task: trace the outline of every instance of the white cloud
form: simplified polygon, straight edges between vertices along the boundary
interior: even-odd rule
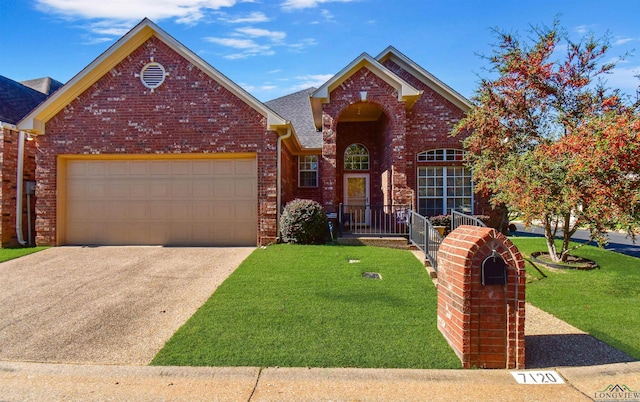
[[[316,7],[320,4],[335,2],[343,2],[343,3],[356,1],[358,0],[286,0],[281,3],[281,8],[286,11],[290,11]]]
[[[231,38],[205,37],[205,40],[212,43],[215,43],[220,45],[237,49],[257,49],[261,47],[251,39]]]
[[[236,4],[238,0],[101,0],[97,1],[83,0],[37,0],[36,6],[41,10],[69,17],[95,19],[128,21],[141,19],[147,17],[153,20],[160,20],[168,18],[176,18],[179,23],[192,23],[201,19],[207,10],[217,10],[224,7],[230,7]]]
[[[617,37],[615,41],[613,43],[614,46],[622,45],[628,43],[635,40],[633,39],[635,38],[621,37]]]
[[[92,45],[104,43],[113,41],[113,37],[92,37],[88,35],[86,35],[82,37],[84,38],[84,39],[82,43],[86,45]]]
[[[226,38],[208,37],[203,39],[206,41],[237,50],[236,52],[225,55],[221,57],[232,60],[243,59],[250,57],[259,55],[264,56],[270,56],[275,54],[270,45],[262,45],[257,43],[251,39],[241,38]]]
[[[85,28],[95,34],[102,35],[118,36],[122,36],[128,32],[131,28],[132,24],[128,22],[114,22],[100,21],[86,25]]]
[[[624,92],[635,96],[636,92],[640,85],[640,79],[635,76],[640,75],[640,66],[631,66],[629,67],[617,67],[612,70],[612,72],[604,77],[611,88],[618,88]]]
[[[225,14],[222,14],[222,17],[219,17],[219,20],[228,23],[232,24],[245,23],[256,23],[267,22],[271,20],[264,13],[260,12],[253,12],[246,16],[236,17],[229,17]]]
[[[270,56],[276,53],[273,47],[282,47],[287,48],[291,51],[298,52],[307,47],[318,44],[314,39],[304,39],[295,43],[285,43],[286,33],[281,31],[272,31],[265,29],[250,27],[236,28],[228,37],[207,37],[203,39],[208,42],[235,49],[241,51],[221,56],[233,60],[246,58],[254,56]]]
[[[293,90],[300,90],[305,89],[311,87],[319,87],[335,75],[332,74],[314,74],[310,75],[297,76],[296,79],[299,83],[290,88]]]
[[[251,37],[265,37],[273,41],[282,41],[286,37],[286,33],[279,31],[269,31],[269,30],[250,27],[240,28],[236,29],[237,32],[245,35]]]
[[[592,32],[595,25],[589,25],[583,24],[585,25],[581,25],[574,27],[574,29],[578,34],[583,35],[588,34],[586,33]]]

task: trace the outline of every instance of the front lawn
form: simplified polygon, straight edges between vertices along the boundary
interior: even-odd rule
[[[13,259],[17,258],[49,248],[44,246],[36,247],[12,248],[0,248],[0,263]]]
[[[601,249],[591,246],[583,246],[573,254],[596,261],[601,268],[589,271],[569,270],[549,270],[538,264],[539,272],[531,263],[527,261],[527,272],[532,279],[527,285],[526,296],[529,302],[605,342],[625,352],[636,359],[640,359],[640,310],[638,304],[640,300],[640,259]],[[513,242],[527,259],[534,251],[546,251],[545,238],[511,238]]]
[[[178,330],[153,361],[152,365],[318,367],[459,368],[460,362],[436,327],[437,297],[435,288],[421,263],[410,252],[376,247],[275,245],[253,252],[182,328]],[[362,272],[378,272],[383,280],[363,278]]]

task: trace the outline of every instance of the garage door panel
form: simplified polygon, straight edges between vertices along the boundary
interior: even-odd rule
[[[192,191],[192,184],[189,182],[179,182],[177,183],[172,183],[171,188],[171,195],[172,199],[181,198],[189,199],[193,196]]]
[[[129,210],[129,206],[127,203],[120,201],[111,201],[108,205],[108,218],[111,220],[115,220],[120,222],[129,220],[131,218]]]
[[[67,161],[65,240],[66,244],[103,244],[124,245],[128,244],[205,245],[255,245],[257,226],[257,172],[255,159],[216,159],[178,160],[169,159],[165,160],[127,160],[123,161],[93,160]]]
[[[214,172],[214,165],[207,160],[197,160],[192,162],[192,176],[201,176],[210,177]]]
[[[170,194],[170,188],[169,184],[160,181],[157,179],[149,183],[150,193],[151,198],[168,198]]]
[[[254,180],[245,180],[242,182],[236,184],[235,189],[234,198],[252,199],[256,198],[257,184],[252,181]]]
[[[145,161],[149,164],[150,170],[150,178],[164,178],[171,174],[171,166],[164,161]]]
[[[98,162],[94,164],[87,161],[84,161],[80,163],[84,166],[88,177],[104,177],[108,175],[108,171],[106,169],[106,162]]]
[[[115,162],[105,164],[108,168],[108,175],[111,177],[126,177],[130,175],[130,163],[127,161],[113,161]]]
[[[215,172],[215,176],[232,176],[235,174],[234,161],[228,160],[216,160],[213,165]]]

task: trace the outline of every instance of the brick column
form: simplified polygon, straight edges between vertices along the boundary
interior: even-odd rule
[[[321,203],[327,212],[335,212],[336,205],[338,197],[336,193],[336,154],[337,150],[336,135],[334,128],[334,119],[327,113],[323,113],[323,136],[322,157],[320,163],[320,182],[322,186],[322,199]]]
[[[438,254],[438,327],[460,359],[464,368],[525,368],[525,274],[524,261],[518,249],[502,234],[491,228],[468,226],[461,226],[447,236],[441,245]],[[481,272],[484,261],[494,255],[504,260],[506,267],[506,283],[483,285]]]

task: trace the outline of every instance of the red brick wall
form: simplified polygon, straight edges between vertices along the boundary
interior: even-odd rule
[[[4,127],[0,132],[0,173],[1,177],[0,194],[0,214],[1,218],[0,225],[1,246],[5,247],[10,247],[18,245],[16,230],[16,214],[17,172],[18,146],[19,132]],[[35,180],[35,141],[25,141],[25,155],[23,169],[23,173],[24,182]],[[23,239],[28,242],[28,227],[27,198],[23,192],[23,209],[22,213],[23,219]],[[35,214],[34,212],[35,196],[31,196],[31,201],[32,233],[34,232]]]
[[[461,226],[447,236],[441,244],[438,254],[438,327],[460,359],[464,368],[525,368],[525,289],[526,279],[523,257],[515,246],[504,236],[494,229],[470,226]],[[494,249],[507,264],[507,283],[503,285],[481,285],[481,267],[484,260],[491,255]]]
[[[265,244],[275,240],[276,192],[276,149],[277,133],[266,130],[266,119],[260,114],[153,36],[46,123],[46,134],[39,139],[41,152],[37,154],[38,167],[37,244],[57,244],[56,199],[57,155],[62,154],[187,154],[210,153],[256,153],[258,166],[258,244]],[[136,75],[151,58],[163,65],[169,74],[163,84],[152,92],[143,86]]]

